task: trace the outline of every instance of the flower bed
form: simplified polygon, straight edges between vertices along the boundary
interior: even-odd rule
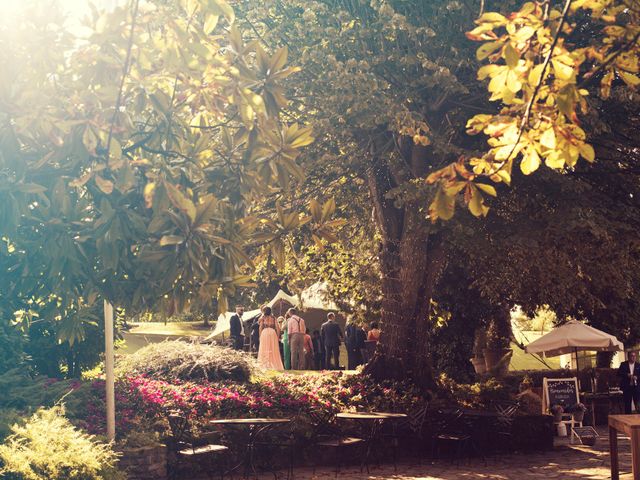
[[[135,429],[144,428],[161,428],[168,412],[177,410],[187,415],[197,424],[213,418],[226,418],[242,416],[289,416],[293,413],[322,410],[333,412],[350,409],[392,411],[408,411],[423,401],[414,387],[406,383],[391,382],[381,384],[375,383],[365,376],[353,375],[348,376],[337,373],[327,373],[322,375],[310,374],[301,376],[282,374],[275,378],[263,378],[246,384],[199,381],[166,381],[139,375],[119,380],[116,387],[117,427],[118,434],[122,436]],[[104,381],[95,381],[91,386],[91,394],[82,412],[76,412],[75,416],[90,433],[103,434],[105,429],[104,410]]]

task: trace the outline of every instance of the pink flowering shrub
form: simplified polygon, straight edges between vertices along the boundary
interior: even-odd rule
[[[324,375],[310,375],[296,376],[284,374],[272,379],[243,384],[199,381],[169,381],[139,376],[135,376],[120,380],[116,389],[118,433],[123,435],[135,428],[149,428],[153,425],[164,420],[168,412],[177,410],[187,415],[197,424],[215,418],[270,416],[290,416],[299,412],[325,410],[333,413],[343,410],[408,411],[423,401],[415,388],[406,383],[392,383],[378,384],[363,376],[344,376],[338,373],[328,373]],[[104,413],[104,385],[97,382],[92,386],[96,394],[86,407],[85,427],[92,433],[102,434],[105,428]]]

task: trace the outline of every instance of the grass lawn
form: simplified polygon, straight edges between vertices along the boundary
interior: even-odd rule
[[[144,322],[140,323],[131,323],[131,328],[128,333],[134,334],[153,335],[197,336],[208,335],[212,329],[212,326],[205,327],[202,322],[170,322],[166,323],[160,322]]]
[[[205,327],[202,322],[169,322],[167,323],[159,322],[130,323],[131,329],[123,333],[124,343],[118,349],[118,353],[133,353],[148,344],[188,337],[203,337],[208,335],[212,331],[213,326]]]
[[[548,368],[531,354],[527,354],[515,344],[511,344],[511,348],[513,349],[513,355],[511,360],[509,369],[513,371],[516,370],[545,370]],[[560,369],[560,357],[551,357],[543,359],[552,369]]]

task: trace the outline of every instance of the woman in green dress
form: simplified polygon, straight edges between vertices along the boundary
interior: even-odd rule
[[[284,358],[283,361],[285,370],[291,370],[291,362],[290,347],[288,337],[288,332],[287,323],[285,318],[281,316],[278,319],[282,333],[283,354]]]

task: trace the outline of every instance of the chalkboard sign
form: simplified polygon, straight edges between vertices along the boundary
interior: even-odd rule
[[[559,405],[563,407],[565,411],[569,410],[579,402],[579,395],[577,378],[573,377],[574,378],[565,378],[557,379],[543,378],[543,393],[544,399],[543,406],[548,410],[554,405]]]

